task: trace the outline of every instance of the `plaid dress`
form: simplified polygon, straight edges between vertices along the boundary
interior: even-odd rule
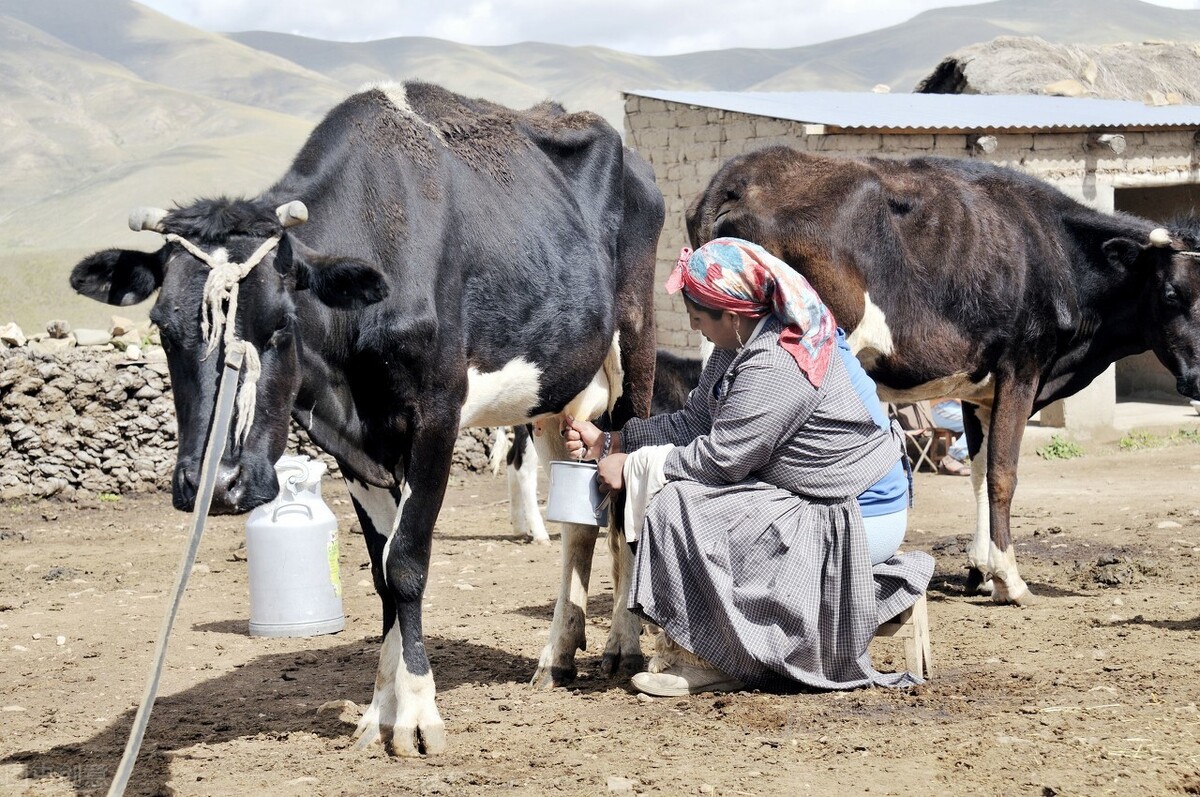
[[[773,317],[740,352],[716,349],[683,411],[630,422],[623,429],[624,450],[667,443],[678,446],[663,463],[668,483],[650,502],[638,545],[630,601],[631,609],[664,628],[671,640],[753,687],[772,688],[790,681],[825,689],[920,683],[910,673],[882,674],[873,669],[866,649],[878,626],[912,604],[924,591],[933,572],[933,558],[922,552],[904,553],[872,568],[856,496],[880,479],[897,461],[901,443],[876,425],[858,397],[839,358],[833,357],[820,388],[815,388],[778,342],[781,325]]]

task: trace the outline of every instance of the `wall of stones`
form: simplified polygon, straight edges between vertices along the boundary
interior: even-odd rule
[[[53,497],[70,500],[169,489],[175,459],[176,421],[165,355],[157,345],[119,350],[112,345],[76,346],[73,336],[9,348],[0,343],[0,500]],[[454,468],[479,472],[488,467],[492,429],[471,429],[460,435],[454,454]],[[321,458],[337,476],[337,465],[310,442],[302,429],[293,424],[288,451]]]
[[[868,155],[889,156],[933,155],[962,158],[976,158],[1025,171],[1052,183],[1068,194],[1103,211],[1113,211],[1114,188],[1200,183],[1200,168],[1194,131],[1124,132],[1122,152],[1093,145],[1086,132],[992,133],[991,151],[982,151],[968,135],[891,132],[867,132],[852,134],[826,134],[819,126],[626,94],[625,141],[651,163],[666,202],[666,219],[658,250],[656,284],[661,286],[675,263],[680,247],[688,245],[684,212],[728,158],[772,145],[783,144],[800,150],[850,156]],[[683,355],[697,351],[701,337],[690,330],[681,299],[658,290],[655,297],[659,346]]]

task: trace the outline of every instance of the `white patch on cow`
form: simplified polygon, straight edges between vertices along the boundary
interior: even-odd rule
[[[392,539],[399,525],[405,503],[411,494],[411,489],[406,482],[401,484],[401,498],[398,506],[393,498],[390,490],[347,479],[346,484],[351,495],[367,514],[377,533],[386,535],[386,540],[382,554],[383,576],[386,584],[387,572],[386,564]]]
[[[387,583],[387,577],[388,571],[387,564],[390,551],[390,546],[395,534],[399,527],[403,513],[404,505],[412,493],[411,489],[406,481],[401,487],[401,498],[399,503],[395,508],[395,520],[384,546],[381,556],[381,560],[384,566],[382,571],[385,584]]]
[[[537,491],[538,465],[538,457],[532,438],[526,438],[525,448],[520,468],[510,467],[507,475],[510,499],[510,520],[518,532],[540,544],[548,544],[550,541],[539,509]]]
[[[393,752],[402,755],[416,755],[420,752],[415,745],[415,732],[419,729],[426,753],[438,753],[444,749],[445,741],[444,723],[436,706],[436,688],[431,669],[422,675],[414,675],[402,664],[396,671],[395,683],[400,712],[395,725]],[[394,631],[399,636],[399,627]]]
[[[381,726],[393,726],[398,713],[397,694],[395,687],[396,673],[402,663],[402,637],[398,627],[395,623],[385,634],[380,650],[380,655],[372,701],[361,718],[352,739],[360,749],[373,743],[380,738]]]
[[[501,426],[494,429],[491,453],[489,457],[489,463],[493,476],[498,475],[506,460],[507,454],[511,446],[510,431],[508,427]]]
[[[408,671],[403,658],[403,637],[398,621],[386,633],[380,651],[379,663],[372,702],[364,713],[353,736],[358,748],[362,748],[381,738],[390,738],[391,752],[404,756],[415,756],[421,753],[416,744],[416,737],[419,730],[426,753],[438,753],[444,748],[445,738],[444,723],[436,707],[436,690],[432,674],[414,675]]]
[[[701,366],[702,370],[707,367],[708,361],[715,349],[715,345],[706,338],[702,337],[699,348],[700,352]]]
[[[961,372],[949,376],[933,380],[911,388],[900,390],[889,388],[881,383],[877,383],[877,393],[881,401],[896,403],[908,403],[943,398],[957,398],[978,405],[990,405],[994,396],[993,374],[988,374],[978,382],[972,381],[968,373]]]
[[[407,99],[407,91],[404,84],[391,81],[377,81],[365,83],[357,92],[360,93],[374,89],[382,92],[397,111],[417,124],[426,127],[439,141],[446,142],[439,129],[424,119],[413,110]]]
[[[541,372],[537,366],[521,357],[507,363],[498,371],[483,373],[472,367],[468,369],[468,395],[462,407],[460,418],[460,428],[506,425],[529,419],[539,400]]]
[[[613,335],[609,350],[601,367],[593,377],[589,385],[569,402],[564,410],[564,414],[579,419],[591,420],[611,410],[622,394],[624,374],[619,345],[619,331]]]
[[[989,571],[988,564],[990,542],[990,507],[988,498],[986,481],[988,440],[985,426],[984,439],[977,454],[971,459],[971,481],[976,503],[976,529],[972,544],[968,552],[968,564],[986,575]],[[991,589],[985,585],[984,589]]]
[[[847,337],[847,341],[852,351],[862,363],[868,371],[880,357],[890,356],[894,352],[895,344],[883,311],[871,301],[869,292],[864,292],[864,310],[863,315],[857,326]]]

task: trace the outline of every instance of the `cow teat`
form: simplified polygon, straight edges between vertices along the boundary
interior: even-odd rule
[[[1160,248],[1170,246],[1171,239],[1167,229],[1159,227],[1152,230],[1149,235],[1149,243],[1153,246]]]
[[[279,206],[276,210],[276,214],[282,226],[287,228],[301,224],[308,220],[308,211],[306,205],[302,202],[298,200],[293,200]]]

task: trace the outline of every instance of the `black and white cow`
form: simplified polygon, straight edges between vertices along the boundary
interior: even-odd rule
[[[548,544],[550,540],[538,507],[537,489],[538,457],[533,443],[532,428],[528,425],[518,425],[511,430],[511,441],[507,428],[496,429],[491,458],[493,473],[498,473],[501,463],[507,462],[507,480],[509,495],[510,520],[518,535],[540,544]],[[650,415],[664,414],[682,409],[690,392],[699,382],[703,360],[680,356],[659,349],[656,354],[656,363]]]
[[[775,146],[727,161],[689,208],[687,223],[693,247],[723,235],[755,240],[806,276],[831,308],[885,401],[912,401],[949,395],[968,401],[965,422],[978,506],[977,532],[969,556],[968,590],[994,577],[993,600],[1023,604],[1031,597],[1014,561],[1009,522],[1021,439],[1028,417],[1051,402],[1079,391],[1118,358],[1151,349],[1175,376],[1180,394],[1200,399],[1200,241],[1200,223],[1193,217],[1169,231],[1138,217],[1094,211],[1032,176],[978,161],[925,157],[902,159],[828,157]]]
[[[383,610],[383,640],[374,695],[357,731],[360,747],[379,738],[393,754],[441,751],[445,735],[423,637],[421,609],[434,524],[446,487],[454,442],[461,427],[539,422],[555,431],[563,413],[590,418],[607,416],[616,427],[649,409],[654,363],[653,271],[664,206],[648,165],[622,146],[618,133],[593,113],[569,114],[549,103],[521,112],[458,96],[433,85],[413,82],[367,89],[343,101],[317,126],[283,178],[256,199],[204,199],[184,208],[140,214],[138,226],[167,234],[167,245],[152,253],[107,249],[77,264],[70,282],[82,295],[123,306],[159,293],[151,314],[167,354],[178,418],[180,451],[172,485],[175,507],[193,507],[200,462],[220,370],[220,314],[237,312],[226,329],[257,352],[256,410],[247,434],[231,436],[219,473],[213,511],[241,514],[271,499],[278,492],[273,465],[284,450],[290,415],[341,465],[364,533]],[[584,648],[584,618],[596,528],[570,526],[564,533],[562,587],[550,634],[533,681],[540,686],[565,683],[575,675],[574,650]],[[640,667],[639,626],[620,601],[604,660],[606,669]],[[537,438],[544,458],[565,457],[561,436],[548,433]],[[614,554],[618,585],[627,584],[628,554]],[[229,279],[230,267],[256,257],[263,263]],[[215,282],[237,301],[204,300]],[[206,357],[206,334],[218,350]]]

